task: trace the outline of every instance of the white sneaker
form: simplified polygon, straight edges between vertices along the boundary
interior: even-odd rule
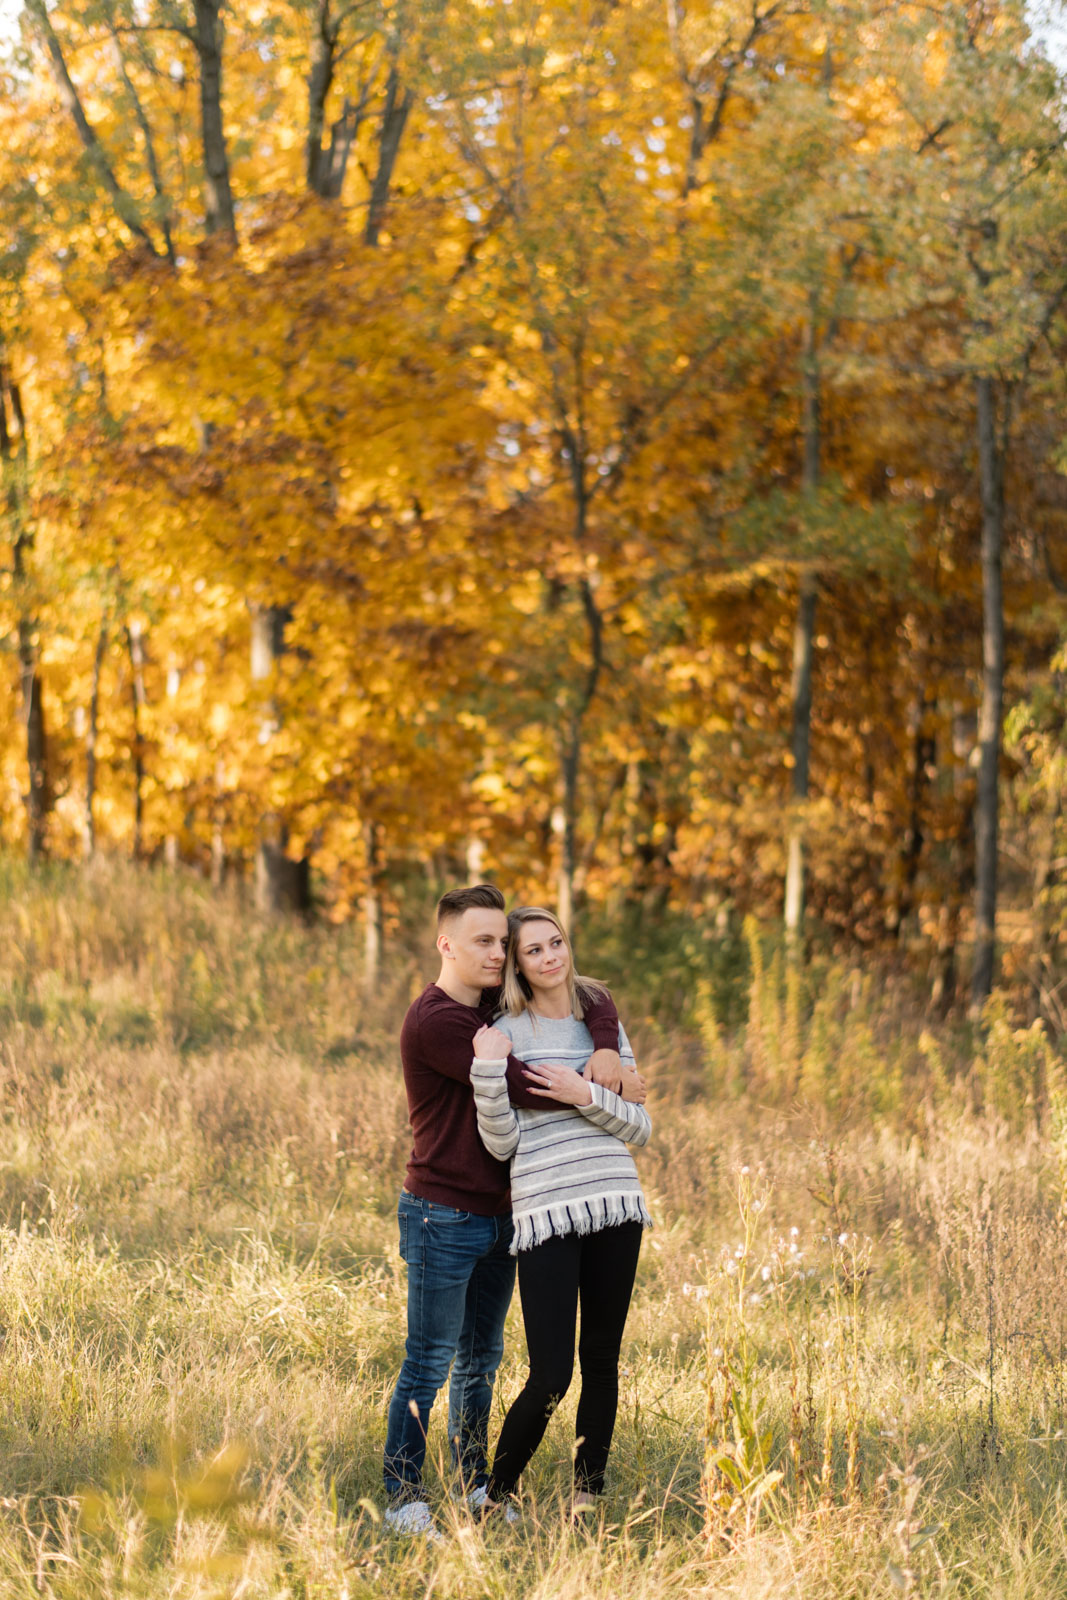
[[[516,1525],[520,1519],[519,1512],[511,1501],[506,1501],[501,1504],[493,1505],[490,1501],[486,1486],[479,1485],[467,1495],[467,1502],[471,1511],[487,1520],[501,1517],[510,1525]]]
[[[432,1543],[445,1543],[444,1537],[436,1527],[428,1504],[423,1501],[407,1501],[391,1506],[384,1513],[384,1526],[398,1532],[422,1536]]]

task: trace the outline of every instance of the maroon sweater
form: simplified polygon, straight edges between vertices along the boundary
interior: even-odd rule
[[[408,1009],[401,1032],[401,1056],[414,1142],[405,1177],[406,1191],[421,1198],[479,1215],[494,1216],[509,1211],[509,1163],[491,1156],[479,1138],[470,1074],[474,1035],[499,1010],[499,990],[486,990],[478,1007],[466,1006],[432,982]],[[597,1048],[619,1049],[619,1021],[613,1001],[608,996],[587,1012],[584,1019]],[[555,1103],[531,1094],[522,1075],[523,1063],[509,1055],[507,1073],[510,1101],[517,1106],[541,1110]]]

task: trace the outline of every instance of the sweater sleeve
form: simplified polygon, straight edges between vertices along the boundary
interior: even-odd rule
[[[627,1143],[639,1147],[647,1143],[651,1134],[651,1120],[644,1106],[626,1101],[612,1091],[596,1083],[589,1083],[593,1102],[577,1107],[581,1114],[589,1121]]]
[[[503,1160],[514,1154],[519,1141],[518,1120],[509,1100],[506,1060],[494,1060],[475,1057],[470,1066],[470,1079],[474,1093],[479,1136],[491,1154]]]
[[[410,1022],[406,1020],[402,1034],[402,1050],[407,1042],[413,1053],[417,1050],[426,1065],[443,1076],[465,1083],[471,1082],[471,1063],[474,1028],[465,1007],[442,1005],[434,1009],[430,1023],[414,1017]],[[531,1095],[525,1077],[525,1063],[512,1054],[507,1060],[507,1084],[510,1097],[513,1103],[526,1109],[559,1109],[559,1103]]]
[[[596,1000],[584,1014],[583,1019],[593,1040],[594,1050],[600,1049],[619,1050],[619,1019],[617,1009],[609,992],[605,991],[603,997]]]

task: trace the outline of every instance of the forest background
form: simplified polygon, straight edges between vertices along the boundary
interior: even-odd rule
[[[1067,213],[1061,79],[1015,6],[608,3],[177,5],[31,2],[7,53],[0,197],[0,439],[5,483],[0,821],[6,841],[35,857],[116,852],[254,879],[260,903],[363,916],[368,980],[412,896],[467,875],[498,874],[513,892],[622,924],[677,916],[701,960],[751,913],[816,942],[903,958],[947,1009],[965,978],[978,1005],[993,984],[999,860],[1007,977],[1031,1015],[1062,1028],[1064,508],[1063,442]]]
[[[787,0],[244,0],[27,0],[5,49],[0,120],[0,1396],[0,1594],[65,1600],[328,1600],[631,1600],[1067,1596],[1067,1124],[1065,948],[1067,178],[1063,75],[1017,5]],[[628,1329],[609,1491],[590,1530],[572,1528],[566,1494],[573,1394],[524,1482],[520,1530],[477,1528],[451,1494],[439,1418],[431,1429],[429,1489],[443,1546],[398,1542],[380,1524],[384,1411],[403,1349],[405,1288],[393,1218],[409,1140],[395,1042],[405,1004],[431,974],[433,896],[474,875],[564,908],[590,971],[611,980],[649,1082],[655,1137],[641,1164],[653,1216]],[[513,1311],[497,1406],[522,1383],[522,1333]]]

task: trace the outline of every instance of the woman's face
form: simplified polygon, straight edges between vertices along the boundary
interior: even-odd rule
[[[551,991],[568,985],[571,963],[566,943],[559,929],[548,920],[535,920],[521,925],[516,936],[516,957],[519,970],[534,991]]]

